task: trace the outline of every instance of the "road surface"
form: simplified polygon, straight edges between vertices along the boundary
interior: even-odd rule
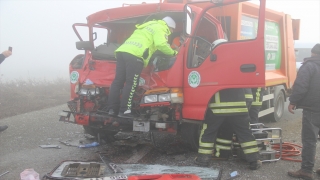
[[[111,160],[116,163],[122,163],[131,158],[139,149],[139,147],[135,148],[127,147],[113,147],[109,144],[97,147],[84,149],[64,145],[58,142],[68,140],[75,144],[79,143],[79,140],[84,139],[83,128],[77,125],[63,123],[58,121],[58,112],[63,109],[67,109],[66,105],[62,105],[56,107],[28,113],[7,118],[0,120],[0,125],[7,125],[10,127],[5,131],[0,133],[0,174],[7,171],[11,172],[0,178],[0,180],[20,180],[20,174],[23,170],[32,168],[42,176],[52,170],[61,162],[67,160],[99,160],[98,155],[94,152],[106,152]],[[301,163],[286,161],[281,161],[270,163],[264,163],[262,168],[256,171],[252,171],[248,170],[245,162],[238,160],[224,161],[213,162],[210,167],[222,169],[223,174],[222,179],[227,179],[232,171],[237,171],[241,175],[236,179],[280,179],[285,180],[293,179],[287,176],[287,171],[291,169],[299,169]],[[183,166],[194,166],[193,161],[197,154],[189,151],[177,151],[173,154],[168,154],[156,148],[150,151],[146,156],[139,161],[139,163],[148,164],[174,165]],[[264,122],[266,126],[273,127],[281,127],[283,131],[283,140],[286,141],[301,144],[300,132],[301,130],[301,110],[297,110],[294,115],[290,114],[285,108],[285,113],[281,121],[276,123]],[[48,144],[55,145],[59,145],[62,149],[43,149],[38,146]],[[316,158],[316,167],[320,167],[319,153]],[[318,153],[320,151],[318,145]]]

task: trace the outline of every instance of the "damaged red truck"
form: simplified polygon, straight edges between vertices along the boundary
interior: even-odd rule
[[[83,126],[87,133],[112,140],[114,135],[120,131],[139,132],[160,132],[178,134],[195,149],[198,145],[200,131],[210,100],[218,90],[233,88],[266,87],[263,106],[259,116],[269,118],[274,121],[278,121],[283,113],[286,96],[290,91],[296,76],[294,50],[294,40],[299,39],[299,20],[293,20],[289,15],[266,9],[266,0],[255,1],[252,3],[245,0],[210,0],[203,2],[188,0],[160,0],[160,2],[151,4],[146,3],[135,5],[124,5],[118,8],[104,10],[88,16],[86,24],[74,24],[73,28],[80,41],[76,43],[77,49],[84,50],[84,54],[77,55],[70,63],[71,100],[67,103],[70,110],[60,112],[60,121],[78,124]],[[168,39],[170,44],[175,37],[180,37],[181,46],[176,57],[167,57],[157,52],[153,55],[148,66],[143,70],[139,82],[139,87],[135,94],[133,102],[133,110],[140,116],[135,119],[125,119],[109,117],[106,112],[109,89],[115,75],[116,60],[113,51],[127,39],[133,32],[136,24],[140,24],[153,19],[161,19],[166,16],[170,16],[176,21],[177,27]],[[80,36],[80,29],[86,29],[87,40]],[[225,39],[228,41],[217,44],[220,39]]]

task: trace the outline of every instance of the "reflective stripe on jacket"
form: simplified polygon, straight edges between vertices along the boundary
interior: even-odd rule
[[[246,105],[244,89],[227,89],[219,91],[215,94],[213,99],[209,105],[209,107],[215,115],[220,116],[227,116],[240,115],[244,115],[248,113],[248,109]]]
[[[261,87],[257,88],[252,88],[253,100],[252,104],[250,105],[255,106],[262,106],[263,92]]]
[[[140,58],[144,60],[144,68],[148,65],[150,58],[155,51],[158,50],[167,55],[171,55],[173,56],[177,54],[177,51],[173,50],[168,43],[168,37],[171,33],[166,23],[162,20],[154,20],[145,23],[141,25],[136,25],[136,29],[132,35],[114,52],[126,52]]]

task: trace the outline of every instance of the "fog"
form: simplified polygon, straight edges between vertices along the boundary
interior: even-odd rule
[[[15,79],[38,79],[36,78],[54,79],[58,77],[67,78],[69,77],[68,69],[69,63],[76,54],[84,53],[75,48],[75,43],[78,39],[71,28],[74,23],[86,23],[86,17],[91,14],[104,9],[122,6],[122,3],[140,3],[143,1],[117,0],[56,0],[0,0],[0,52],[6,50],[9,46],[13,46],[13,55],[5,60],[0,66],[1,81],[5,81]],[[319,26],[320,22],[320,0],[267,0],[267,7],[282,12],[289,14],[294,18],[301,19],[300,40],[295,43],[304,43],[308,42],[315,43],[320,42],[320,30]],[[144,2],[160,2],[157,0],[150,0]]]

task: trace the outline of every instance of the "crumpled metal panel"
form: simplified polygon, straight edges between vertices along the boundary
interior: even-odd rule
[[[100,177],[104,175],[105,167],[105,166],[99,163],[93,163],[81,162],[77,162],[75,163],[67,164],[63,169],[60,175],[63,177]]]

